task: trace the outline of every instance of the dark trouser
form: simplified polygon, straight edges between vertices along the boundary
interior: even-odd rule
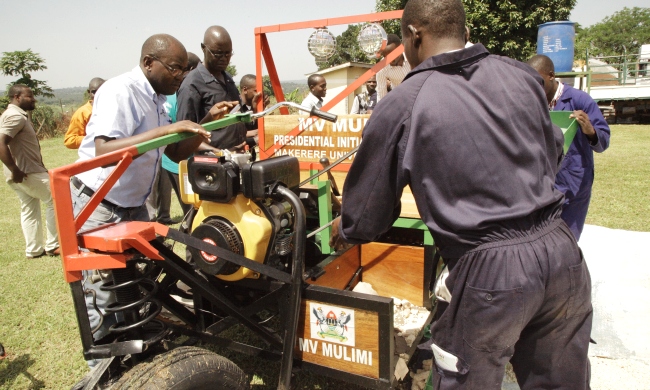
[[[162,223],[171,221],[170,209],[171,207],[171,196],[172,186],[169,177],[165,174],[166,170],[160,166],[157,173],[154,186],[152,203],[155,208],[155,220]]]
[[[256,159],[256,149],[255,149],[257,145],[256,137],[249,137],[247,138],[246,139],[246,144],[249,146],[249,150],[251,154],[251,161],[255,161]]]
[[[449,304],[441,303],[442,312],[431,328],[435,366],[432,383],[435,389],[500,389],[506,364],[511,361],[521,389],[561,388],[566,389],[589,389],[589,364],[587,356],[592,321],[591,282],[587,266],[571,232],[564,222],[559,219],[520,237],[484,244],[468,252],[458,260],[449,262],[450,271],[444,283],[452,297]]]
[[[164,169],[164,172],[166,172],[170,182],[173,190],[183,211],[183,214],[186,215],[193,206],[189,204],[184,203],[181,198],[180,188],[179,183],[179,175]]]
[[[99,289],[103,284],[112,281],[112,271],[87,270],[82,272],[84,289],[94,290],[95,294],[85,294],[86,306],[91,329],[98,329],[93,335],[95,340],[99,340],[109,333],[109,328],[120,320],[121,314],[106,314],[106,309],[110,303],[115,302],[115,292]],[[93,212],[83,226],[81,230],[93,229],[103,225],[125,221],[149,221],[149,214],[145,205],[133,208],[122,208],[102,201]],[[79,183],[77,179],[73,178],[71,184],[71,196],[73,205],[74,215],[78,215],[90,199],[90,195],[83,192],[83,187],[77,188],[75,181],[78,185],[85,186]],[[92,369],[99,361],[94,359],[87,362]],[[97,310],[101,310],[101,317]]]

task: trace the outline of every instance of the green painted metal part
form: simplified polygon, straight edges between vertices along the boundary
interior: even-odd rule
[[[424,236],[424,245],[434,245],[434,241],[428,227],[425,225],[421,219],[407,218],[399,217],[393,224],[394,227],[416,229],[423,230]]]
[[[320,171],[316,169],[314,169],[313,168],[309,170],[309,175],[310,177],[314,175]],[[310,184],[315,185],[318,183],[319,179],[319,177],[316,177],[310,181]]]
[[[331,184],[329,180],[317,181],[318,192],[319,226],[323,226],[331,221],[332,219]],[[332,248],[330,247],[329,242],[331,235],[331,226],[317,234],[320,241],[321,253],[325,254],[329,254],[333,252]]]
[[[406,218],[402,218],[400,217],[395,221],[393,225],[394,227],[407,228],[424,230],[428,230],[428,227],[423,223],[421,219]]]
[[[569,118],[573,111],[550,111],[551,121],[556,125],[562,129],[565,138],[564,145],[563,149],[565,154],[570,146],[577,132],[578,126],[577,120],[574,118]]]
[[[320,180],[320,176],[310,180],[310,184],[317,186],[318,200],[318,222],[320,227],[332,221],[333,217],[332,215],[331,192],[331,184],[329,180]],[[329,242],[331,235],[331,226],[315,235],[316,241],[320,246],[320,250],[322,254],[331,254],[334,250],[330,247]],[[309,172],[310,177],[311,176],[315,175],[319,170],[311,168]]]
[[[332,220],[331,197],[331,185],[329,180],[319,180],[316,178],[312,181],[318,188],[318,194],[319,226],[323,226]],[[399,217],[392,226],[400,228],[418,229],[423,231],[424,237],[423,241],[425,246],[434,246],[434,241],[428,227],[420,219]],[[331,234],[331,227],[315,235],[321,246],[321,253],[326,254],[330,254],[334,251],[329,245],[329,241]],[[310,176],[316,174],[318,170],[310,170]]]
[[[148,151],[177,142],[195,135],[195,133],[182,132],[184,133],[180,133],[170,134],[151,140],[140,143],[134,146],[137,148],[138,154],[142,154]],[[207,131],[213,131],[238,123],[246,123],[251,122],[251,112],[246,113],[242,113],[226,115],[224,118],[201,125]]]

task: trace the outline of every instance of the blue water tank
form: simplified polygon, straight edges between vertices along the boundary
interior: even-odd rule
[[[555,72],[568,72],[572,71],[574,54],[575,28],[575,23],[570,21],[555,21],[542,24],[538,26],[537,54],[542,54],[550,57],[554,64]]]

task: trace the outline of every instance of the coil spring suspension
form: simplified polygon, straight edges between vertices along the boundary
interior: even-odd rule
[[[169,332],[165,323],[155,318],[162,310],[162,303],[157,299],[153,298],[158,290],[158,285],[150,276],[154,268],[151,260],[139,259],[126,262],[127,268],[113,270],[113,282],[106,282],[99,288],[105,291],[114,291],[117,302],[109,304],[106,309],[106,313],[122,313],[124,320],[112,325],[109,329],[109,333],[126,334],[135,339],[142,339],[146,347],[159,341]],[[135,267],[139,264],[144,264],[146,270],[144,274]]]

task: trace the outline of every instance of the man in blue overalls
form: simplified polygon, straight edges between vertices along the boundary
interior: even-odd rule
[[[555,80],[554,65],[551,59],[544,55],[535,55],[527,63],[537,70],[544,79],[544,87],[550,110],[561,111],[573,111],[572,117],[577,119],[581,132],[577,133],[563,161],[559,172],[556,177],[555,187],[565,195],[565,199],[561,216],[578,240],[583,229],[590,201],[592,187],[594,179],[594,164],[593,151],[601,153],[609,147],[610,129],[596,103],[587,93]]]

